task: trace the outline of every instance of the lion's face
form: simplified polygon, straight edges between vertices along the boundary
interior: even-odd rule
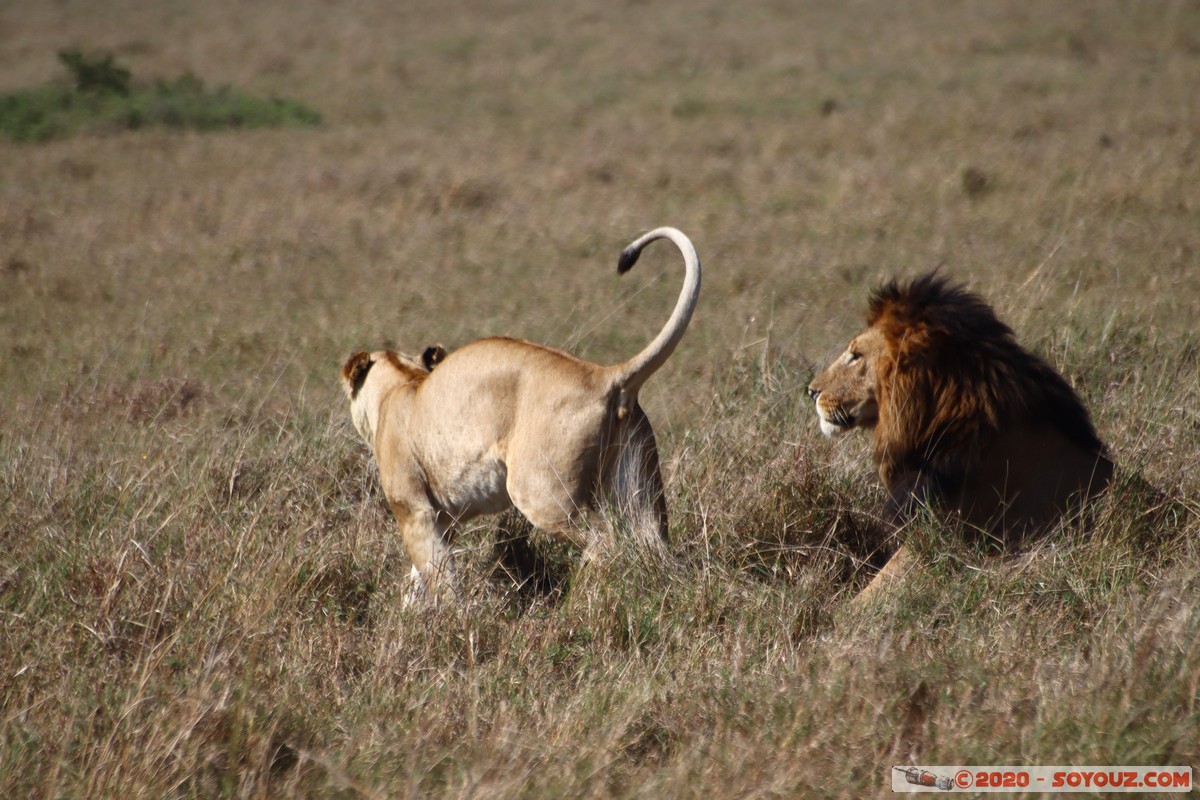
[[[882,333],[874,328],[869,328],[852,340],[844,353],[813,380],[809,387],[809,393],[814,402],[819,419],[821,431],[828,437],[843,434],[855,428],[872,428],[878,422],[878,408],[876,394],[876,378],[879,365],[887,356],[886,342]]]

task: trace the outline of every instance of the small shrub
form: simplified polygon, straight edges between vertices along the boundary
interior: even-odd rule
[[[130,93],[131,72],[116,65],[111,54],[101,57],[89,58],[78,50],[59,51],[58,57],[71,73],[77,90],[81,92],[109,92],[124,96]]]
[[[278,98],[262,99],[225,86],[209,92],[200,79],[189,73],[172,80],[159,80],[149,84],[134,83],[131,72],[115,63],[111,55],[90,57],[77,50],[59,52],[59,59],[71,74],[73,86],[55,84],[23,90],[0,96],[0,133],[16,142],[41,142],[85,132],[108,132],[134,130],[150,126],[207,131],[234,128],[320,124],[320,114],[299,102]]]

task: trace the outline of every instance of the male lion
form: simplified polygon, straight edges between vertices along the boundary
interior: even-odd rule
[[[355,353],[340,371],[356,427],[374,451],[384,492],[398,522],[413,569],[416,587],[452,593],[454,585],[448,541],[456,523],[515,507],[535,526],[577,544],[589,556],[594,549],[595,513],[603,500],[610,499],[627,516],[649,516],[652,532],[645,537],[661,548],[667,534],[667,514],[654,432],[637,399],[645,381],[664,364],[682,338],[697,304],[701,282],[701,265],[691,241],[678,230],[664,226],[639,237],[622,252],[617,269],[622,275],[635,264],[643,248],[656,239],[669,239],[683,252],[685,282],[671,317],[656,338],[635,357],[612,367],[589,363],[558,349],[502,336],[477,340],[446,356],[439,346],[428,348],[419,360],[387,351]]]
[[[851,341],[846,351],[815,379],[809,387],[824,435],[833,436],[858,428],[874,429],[874,459],[882,482],[889,493],[893,521],[901,521],[922,505],[955,512],[971,525],[1004,539],[1045,530],[1068,511],[1106,489],[1114,469],[1083,405],[1069,384],[1046,362],[1019,346],[1012,331],[980,297],[931,273],[902,286],[893,280],[876,290],[870,298],[866,329]],[[902,546],[859,597],[869,596],[884,581],[909,569],[911,557]]]

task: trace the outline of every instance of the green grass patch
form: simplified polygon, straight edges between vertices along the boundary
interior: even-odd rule
[[[135,82],[130,71],[116,64],[111,56],[90,57],[78,51],[62,51],[57,55],[71,75],[71,84],[57,83],[0,95],[0,133],[16,142],[42,142],[87,132],[106,133],[141,129],[154,126],[202,131],[292,125],[319,125],[320,114],[302,103],[289,99],[256,97],[225,85],[209,91],[200,79],[189,73],[174,79],[142,83]]]

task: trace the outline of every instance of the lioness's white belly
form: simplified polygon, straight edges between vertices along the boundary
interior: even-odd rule
[[[435,491],[435,497],[446,511],[456,518],[464,520],[480,515],[498,513],[512,506],[506,487],[507,467],[498,457],[489,456],[476,461],[458,465],[451,475],[439,476],[443,478],[435,483]]]

